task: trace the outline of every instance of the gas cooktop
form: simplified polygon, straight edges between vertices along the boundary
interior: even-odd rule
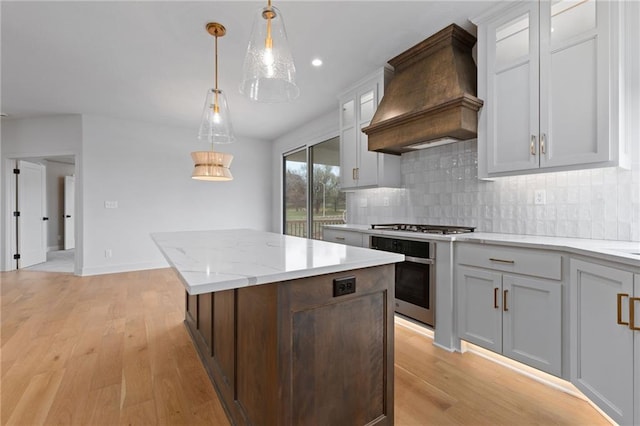
[[[469,233],[474,231],[475,227],[453,226],[434,225],[414,224],[372,224],[370,229],[387,230],[413,232],[436,234],[454,234]]]

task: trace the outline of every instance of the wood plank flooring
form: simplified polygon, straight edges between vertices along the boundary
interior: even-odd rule
[[[184,315],[184,289],[171,269],[162,269],[89,277],[77,277],[69,274],[22,271],[1,274],[1,350],[0,421],[2,425],[74,424],[81,425],[111,425],[190,424],[228,425],[226,416],[182,323]],[[433,346],[428,338],[401,326],[396,326],[395,373],[395,419],[397,425],[585,425],[608,424],[606,420],[584,401],[548,387],[470,353],[452,354]]]

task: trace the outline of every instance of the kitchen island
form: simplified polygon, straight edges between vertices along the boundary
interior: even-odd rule
[[[273,425],[312,424],[393,425],[393,303],[394,263],[405,260],[402,255],[246,229],[158,233],[151,236],[186,287],[185,325],[232,423]]]

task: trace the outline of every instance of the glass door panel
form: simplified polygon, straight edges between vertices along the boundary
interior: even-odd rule
[[[310,155],[313,166],[312,170],[311,209],[312,234],[309,238],[322,239],[322,229],[324,225],[345,223],[344,216],[346,205],[346,194],[340,190],[340,138],[336,137],[310,147]]]
[[[307,208],[308,170],[306,149],[284,155],[284,234],[302,237],[307,237],[307,220],[308,222]]]
[[[575,36],[596,28],[596,0],[554,0],[551,6],[551,39],[552,43],[569,39]]]

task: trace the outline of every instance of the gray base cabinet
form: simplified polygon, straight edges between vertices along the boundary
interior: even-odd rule
[[[571,291],[571,380],[586,396],[606,413],[617,423],[623,425],[640,425],[640,274],[634,274],[630,268],[617,267],[613,264],[604,264],[574,259],[570,259]],[[631,318],[631,311],[635,311],[635,318]]]
[[[456,270],[458,329],[458,336],[462,339],[554,375],[562,377],[562,282],[537,276],[523,275],[536,273],[534,265],[546,265],[538,274],[551,274],[560,273],[561,256],[530,250],[485,246],[474,244],[459,244],[457,251],[457,261],[459,265]]]

